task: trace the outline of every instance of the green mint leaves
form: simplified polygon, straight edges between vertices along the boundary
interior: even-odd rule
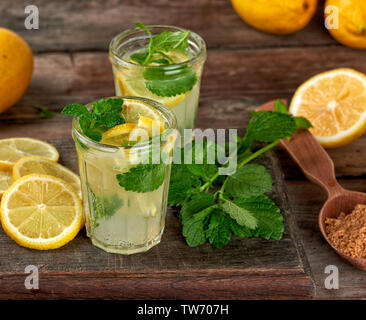
[[[276,103],[276,111],[261,111],[253,112],[244,137],[236,139],[236,148],[238,163],[236,172],[228,176],[219,176],[219,168],[227,165],[228,161],[223,164],[218,161],[217,153],[213,163],[208,164],[206,160],[198,162],[199,159],[207,159],[208,150],[228,150],[223,146],[206,141],[199,149],[193,148],[197,141],[187,144],[181,149],[182,161],[187,150],[193,159],[191,164],[181,161],[183,164],[173,164],[168,201],[170,206],[182,206],[179,216],[183,227],[183,234],[188,245],[194,247],[208,242],[217,248],[225,246],[230,240],[232,235],[242,237],[260,237],[266,239],[281,239],[284,231],[283,218],[278,207],[264,194],[272,190],[272,178],[264,166],[248,163],[277,145],[280,139],[289,138],[300,128],[308,128],[312,125],[304,118],[294,117],[287,113],[287,107],[279,99]],[[264,146],[258,150],[252,150],[253,141],[263,142]]]
[[[87,107],[81,104],[71,104],[65,107],[64,108],[61,113],[79,119],[80,128],[86,136],[98,142],[102,139],[102,133],[111,128],[117,125],[125,123],[125,121],[121,115],[123,99],[113,98],[103,98],[93,103],[90,113]]]
[[[159,96],[168,97],[172,97],[181,94],[185,93],[193,88],[197,81],[196,73],[192,71],[189,67],[185,66],[178,66],[168,70],[163,68],[149,68],[145,70],[143,75],[145,80],[145,84],[148,90],[155,94]]]
[[[191,68],[186,65],[182,65],[176,64],[168,54],[172,52],[178,52],[184,55],[188,54],[189,45],[188,40],[190,35],[190,31],[179,31],[175,32],[169,31],[165,31],[153,37],[149,29],[143,23],[135,22],[136,26],[146,32],[149,36],[150,40],[148,45],[140,51],[132,54],[129,58],[140,65],[146,66],[154,64],[154,67],[146,68],[143,74],[146,88],[154,94],[163,97],[171,97],[185,93],[191,90],[197,82],[197,75]],[[160,58],[155,58],[157,54]],[[158,63],[161,67],[155,65]]]
[[[128,191],[132,191],[140,193],[144,193],[153,191],[159,188],[163,184],[165,177],[165,170],[166,166],[163,162],[159,164],[138,164],[137,166],[133,167],[127,172],[122,174],[118,174],[116,177],[121,187]]]
[[[47,108],[47,107],[39,105],[35,105],[32,107],[38,110],[39,110],[39,114],[40,118],[44,119],[48,119],[53,117],[55,113]]]

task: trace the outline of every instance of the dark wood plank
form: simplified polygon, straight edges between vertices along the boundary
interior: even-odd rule
[[[314,279],[316,287],[316,298],[337,298],[339,299],[348,298],[366,299],[366,283],[365,272],[357,269],[342,260],[331,248],[322,237],[317,222],[318,214],[326,198],[320,189],[306,181],[291,180],[286,182],[288,195],[295,220],[296,219],[307,258],[311,267],[311,273]],[[334,265],[338,267],[339,271],[339,290],[330,290],[326,289],[324,284],[325,278],[329,275],[324,272],[326,265]],[[346,188],[366,192],[366,187],[364,179],[351,179],[349,180],[340,180],[341,185]]]
[[[314,74],[337,67],[352,67],[362,72],[366,72],[366,62],[363,58],[363,52],[341,47],[334,49],[331,54],[328,48],[320,47],[318,48],[287,48],[242,50],[215,50],[209,53],[203,76],[201,94],[201,103],[210,109],[203,110],[206,121],[217,121],[224,116],[221,106],[225,104],[230,104],[230,108],[235,108],[239,113],[242,109],[241,102],[256,104],[281,97],[290,98],[299,85]],[[35,62],[35,71],[31,85],[23,99],[14,107],[0,116],[0,120],[6,120],[9,124],[22,123],[36,119],[36,112],[31,106],[35,104],[42,104],[59,111],[65,104],[73,102],[85,103],[104,96],[110,96],[114,94],[114,90],[111,67],[106,53],[94,53],[69,54],[59,53],[37,55]],[[57,118],[49,121],[58,121]]]
[[[1,25],[14,30],[26,39],[36,52],[53,51],[108,50],[109,43],[113,36],[132,26],[134,21],[141,21],[147,24],[164,24],[181,26],[192,30],[200,34],[206,41],[209,48],[245,48],[289,46],[332,45],[338,45],[328,33],[324,26],[322,10],[322,4],[319,5],[318,14],[304,30],[289,36],[276,36],[263,33],[251,28],[242,21],[233,9],[229,0],[190,0],[180,1],[158,0],[81,0],[77,1],[69,0],[60,1],[34,0],[32,4],[37,5],[40,11],[40,23],[39,30],[25,30],[24,25],[24,7],[29,4],[22,1],[2,0],[0,6]]]

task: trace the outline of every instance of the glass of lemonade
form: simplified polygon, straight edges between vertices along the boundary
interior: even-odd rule
[[[109,50],[114,76],[116,96],[140,96],[152,99],[159,102],[172,110],[176,117],[179,131],[183,135],[183,129],[194,129],[199,99],[201,77],[204,63],[206,59],[206,46],[204,40],[196,33],[172,26],[163,26],[155,25],[146,27],[147,29],[136,28],[127,30],[118,35],[111,41]],[[148,54],[150,50],[152,54],[149,59]],[[149,47],[150,40],[154,46]]]
[[[165,225],[165,221],[170,174],[170,162],[166,159],[161,162],[161,155],[171,155],[177,134],[175,117],[170,110],[159,103],[148,99],[136,97],[113,97],[108,99],[114,99],[123,101],[121,106],[124,123],[108,129],[101,127],[102,139],[98,142],[87,136],[81,128],[81,118],[74,119],[72,134],[76,145],[82,189],[87,234],[94,245],[108,252],[124,254],[131,254],[146,251],[160,242]],[[90,111],[96,107],[96,101],[85,106]],[[153,163],[154,150],[158,152]],[[98,119],[92,113],[91,119]]]

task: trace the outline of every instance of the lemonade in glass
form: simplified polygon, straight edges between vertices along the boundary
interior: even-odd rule
[[[72,133],[75,142],[78,158],[81,182],[87,234],[94,245],[108,252],[130,254],[146,251],[160,242],[164,228],[170,175],[170,160],[177,134],[176,127],[176,119],[170,110],[158,103],[148,99],[135,97],[112,97],[93,102],[86,106],[74,104],[64,108],[63,113],[74,117]]]
[[[204,40],[198,35],[190,31],[172,26],[145,26],[139,22],[136,28],[127,30],[118,35],[111,41],[109,54],[114,76],[116,96],[140,96],[152,99],[159,102],[172,110],[176,117],[179,131],[183,135],[183,129],[194,129],[199,100],[201,76],[206,56],[206,48]]]

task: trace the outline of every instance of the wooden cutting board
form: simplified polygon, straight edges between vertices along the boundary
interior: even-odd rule
[[[59,249],[51,251],[37,251],[20,247],[0,229],[0,298],[102,298],[145,299],[155,298],[170,299],[201,299],[286,298],[305,298],[313,295],[313,287],[310,278],[305,271],[301,259],[302,249],[297,240],[297,231],[289,209],[282,173],[274,155],[270,153],[258,160],[269,169],[275,182],[271,197],[281,209],[285,218],[285,233],[283,239],[279,241],[250,238],[234,238],[224,249],[214,249],[208,244],[195,248],[188,247],[182,237],[181,226],[173,209],[169,209],[166,224],[166,229],[161,243],[147,252],[128,256],[107,253],[93,246],[83,231],[69,244]],[[47,140],[57,147],[61,156],[60,162],[77,172],[77,163],[73,140],[67,139]],[[38,267],[40,288],[36,291],[30,291],[25,288],[24,283],[26,276],[24,270],[27,265],[34,265]]]

